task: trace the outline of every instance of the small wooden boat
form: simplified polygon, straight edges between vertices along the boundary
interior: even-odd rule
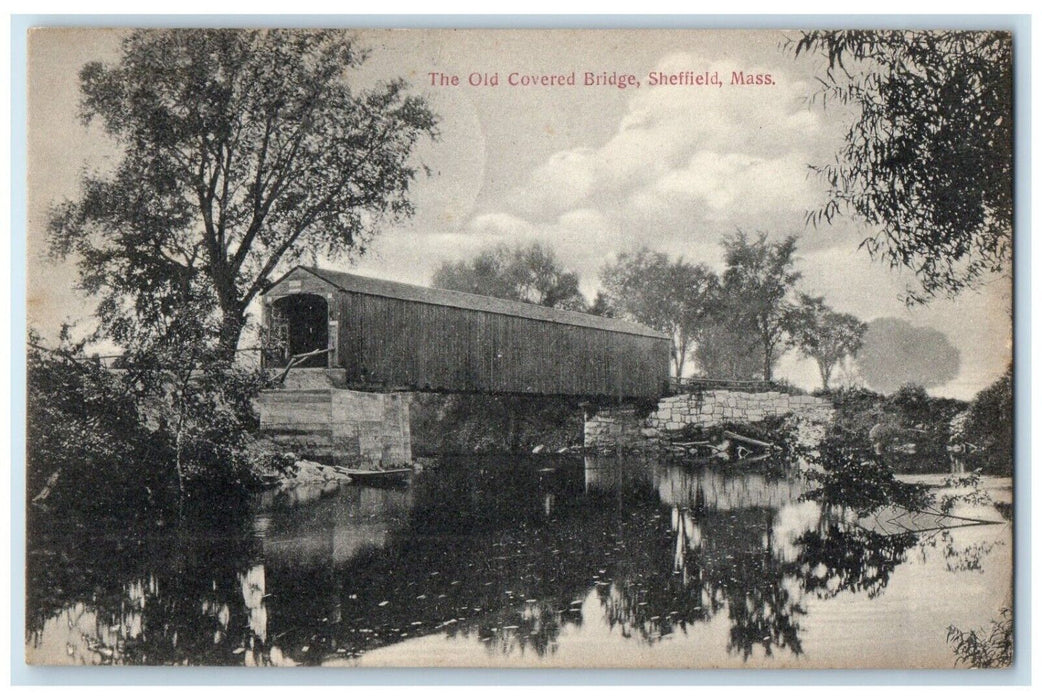
[[[413,468],[402,468],[381,470],[377,469],[347,468],[342,468],[337,470],[350,477],[356,483],[368,485],[397,484],[405,481],[413,472]]]

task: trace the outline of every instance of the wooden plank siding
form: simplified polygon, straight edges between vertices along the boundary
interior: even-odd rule
[[[345,369],[349,387],[626,398],[661,396],[669,377],[669,340],[665,335],[628,322],[459,293],[427,289],[299,266],[273,285],[264,296],[265,306],[287,294],[310,293],[333,298],[330,307],[331,334],[335,331],[337,351],[330,364]]]

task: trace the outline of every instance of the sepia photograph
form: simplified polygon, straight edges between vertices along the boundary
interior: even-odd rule
[[[1014,34],[992,29],[801,29],[487,29],[36,27],[27,34],[26,408],[25,505],[24,659],[29,666],[135,666],[651,669],[966,669],[1009,669],[1021,635],[1014,635]]]

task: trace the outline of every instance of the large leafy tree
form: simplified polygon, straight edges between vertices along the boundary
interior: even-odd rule
[[[726,299],[721,297],[715,307],[714,311],[696,333],[696,345],[694,354],[700,374],[707,378],[745,381],[756,380],[762,376],[762,362],[756,336],[741,324],[737,323]]]
[[[689,263],[680,258],[671,261],[666,254],[643,248],[633,253],[620,254],[615,262],[604,267],[600,274],[609,306],[625,316],[670,335],[674,375],[681,378],[686,362],[695,346],[697,335],[712,313],[718,295],[719,281],[716,274],[703,265]]]
[[[789,44],[795,54],[815,54],[826,60],[817,97],[853,108],[855,115],[834,163],[814,167],[829,189],[825,205],[808,216],[814,224],[847,213],[867,224],[874,232],[861,243],[873,256],[914,272],[921,286],[908,290],[907,301],[922,303],[938,295],[952,296],[992,274],[1008,269],[1011,256],[1013,188],[1012,135],[1012,39],[1008,32],[928,31],[808,31]]]
[[[304,258],[360,254],[381,223],[411,214],[407,193],[417,171],[410,158],[418,139],[435,135],[435,117],[420,98],[407,95],[404,83],[397,80],[356,92],[346,78],[367,56],[344,32],[319,30],[140,30],[126,36],[116,64],[89,63],[80,71],[83,122],[98,121],[123,151],[114,168],[85,174],[80,197],[53,208],[49,238],[56,255],[77,257],[82,289],[100,296],[99,315],[102,331],[124,344],[131,329],[148,325],[150,315],[171,313],[189,296],[214,313],[221,358],[230,359],[246,321],[247,307],[267,285],[277,267]]]
[[[853,315],[837,312],[824,303],[824,298],[801,294],[799,303],[789,317],[789,331],[801,353],[817,362],[824,390],[829,390],[829,383],[833,370],[844,358],[855,354],[861,346],[867,325]]]
[[[788,331],[790,316],[794,307],[792,299],[795,287],[802,274],[795,270],[796,236],[788,236],[779,241],[771,242],[765,232],[751,238],[741,230],[723,239],[726,267],[722,278],[723,294],[734,329],[747,333],[757,348],[761,360],[762,378],[766,381],[772,381],[774,367],[780,357],[793,343]]]
[[[482,251],[472,259],[442,263],[434,273],[432,284],[436,287],[531,303],[549,307],[584,311],[585,301],[579,289],[577,274],[566,269],[549,247],[536,243],[528,245],[511,248],[499,246]]]

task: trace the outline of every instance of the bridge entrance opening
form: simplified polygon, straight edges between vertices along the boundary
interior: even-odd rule
[[[277,299],[270,305],[269,340],[269,357],[274,366],[284,366],[295,356],[319,350],[326,350],[329,346],[328,302],[324,297],[313,294],[294,294]],[[300,361],[295,367],[328,367],[333,359],[327,353],[314,355]]]

